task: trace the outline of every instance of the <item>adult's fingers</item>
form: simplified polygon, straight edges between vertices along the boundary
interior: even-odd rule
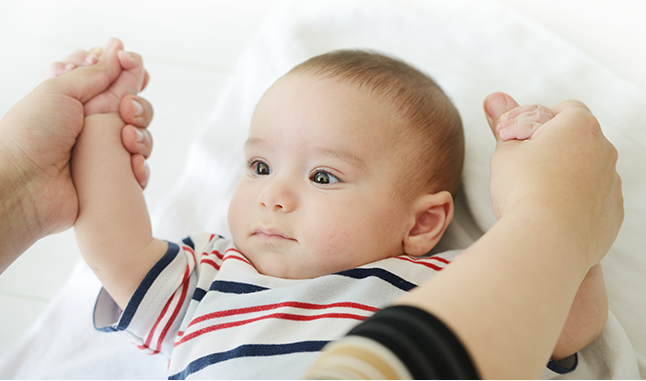
[[[124,96],[121,100],[119,110],[121,118],[123,119],[125,123],[133,125],[137,127],[144,128],[148,127],[153,117],[153,109],[151,104],[145,99],[132,94]]]
[[[148,83],[150,78],[149,73],[145,70],[143,83],[142,85],[142,89],[143,91],[146,87]]]
[[[150,177],[150,172],[149,168],[146,163],[143,156],[137,154],[132,156],[131,161],[134,176],[142,188],[145,189],[147,185],[148,181]]]
[[[579,101],[573,100],[566,100],[551,108],[552,111],[556,114],[566,111],[573,110],[584,110],[590,113],[589,108],[583,103]]]
[[[122,130],[122,142],[127,151],[134,155],[138,154],[143,156],[144,158],[148,158],[151,154],[153,142],[151,133],[145,128],[140,128],[130,125],[126,125]]]

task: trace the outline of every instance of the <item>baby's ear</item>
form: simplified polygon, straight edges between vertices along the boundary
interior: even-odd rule
[[[405,253],[412,256],[420,256],[428,253],[440,240],[453,217],[454,209],[453,199],[450,193],[446,191],[442,191],[437,193],[424,195],[417,199],[414,204],[414,209],[415,225],[410,230],[404,238],[402,244]]]

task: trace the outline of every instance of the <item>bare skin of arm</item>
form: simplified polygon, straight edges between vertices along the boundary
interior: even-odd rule
[[[553,354],[552,359],[557,361],[568,357],[581,350],[599,336],[606,324],[608,313],[608,304],[603,275],[600,265],[595,265],[587,274],[577,292],[564,327]],[[491,126],[502,142],[514,140],[529,140],[538,138],[550,120],[555,116],[557,111],[541,105],[527,105],[519,106],[513,99],[508,98],[508,107],[514,107],[498,117],[498,124]]]
[[[167,243],[153,238],[150,220],[141,187],[131,169],[133,159],[121,142],[121,132],[125,124],[120,115],[120,104],[116,101],[125,95],[139,91],[145,82],[145,70],[140,56],[117,49],[117,51],[104,51],[99,58],[120,66],[123,70],[107,90],[85,104],[85,121],[83,130],[78,139],[72,155],[72,174],[79,196],[79,213],[74,227],[78,245],[84,258],[106,289],[121,308],[125,308],[131,296],[151,268],[167,250]]]

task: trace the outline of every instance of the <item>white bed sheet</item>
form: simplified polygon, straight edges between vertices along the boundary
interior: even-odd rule
[[[603,263],[614,329],[626,334],[635,353],[620,352],[621,358],[613,360],[630,368],[639,365],[642,377],[646,377],[646,215],[646,178],[643,166],[646,162],[646,95],[643,90],[625,80],[542,26],[495,2],[483,1],[424,2],[418,1],[358,1],[291,3],[270,16],[259,34],[244,53],[209,122],[194,140],[183,178],[153,214],[156,237],[177,240],[196,230],[205,230],[227,235],[226,210],[242,166],[242,145],[255,103],[267,87],[296,64],[314,55],[338,48],[369,48],[384,51],[404,59],[432,75],[452,98],[462,115],[466,131],[467,153],[462,189],[455,221],[441,244],[441,249],[465,247],[496,222],[491,210],[488,189],[488,164],[495,143],[482,113],[482,99],[493,91],[507,91],[521,102],[553,105],[567,98],[579,99],[588,105],[600,121],[605,133],[620,151],[618,170],[623,179],[626,218],[618,239]],[[165,378],[166,362],[143,354],[112,336],[94,331],[91,322],[92,308],[100,285],[84,264],[79,264],[72,278],[22,341],[0,361],[0,378],[85,378],[90,379]],[[637,373],[603,374],[607,377],[628,378]]]

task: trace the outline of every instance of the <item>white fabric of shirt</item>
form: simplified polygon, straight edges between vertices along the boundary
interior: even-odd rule
[[[427,280],[450,262],[460,251],[451,251],[425,258],[402,256],[390,258],[338,273],[310,279],[281,279],[260,274],[236,248],[232,241],[211,234],[199,233],[193,235],[180,244],[170,244],[168,252],[149,272],[122,313],[104,289],[100,292],[95,311],[95,326],[102,331],[117,331],[142,349],[152,354],[160,353],[170,359],[169,378],[268,379],[298,378],[303,375],[325,344],[342,337],[354,326],[411,289]]]

